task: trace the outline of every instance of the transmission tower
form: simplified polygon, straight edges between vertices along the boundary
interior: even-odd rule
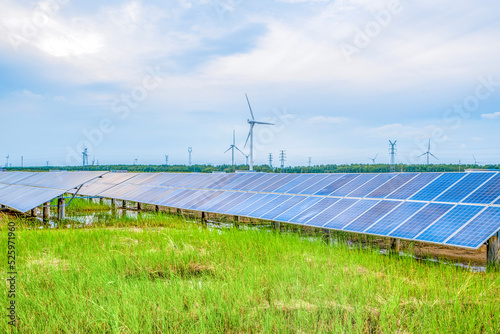
[[[84,148],[84,152],[83,150],[82,155],[83,161],[82,165],[84,168],[87,164],[88,166],[88,149],[86,148]]]
[[[397,151],[396,146],[397,140],[396,140],[393,142],[389,140],[389,146],[390,164],[390,172],[395,172],[395,156]]]
[[[310,157],[309,156],[308,161],[309,167],[311,167],[312,163],[312,158]]]
[[[284,167],[284,166],[286,159],[286,154],[284,150],[281,150],[280,152],[279,159],[281,163],[281,169],[285,168]]]
[[[193,165],[192,164],[192,147],[188,147],[189,159],[189,166]]]
[[[167,167],[168,165],[168,163],[169,155],[165,155],[165,163]]]
[[[272,164],[272,160],[273,158],[272,153],[269,153],[269,159],[268,157],[269,161],[269,166],[272,170],[273,167]]]

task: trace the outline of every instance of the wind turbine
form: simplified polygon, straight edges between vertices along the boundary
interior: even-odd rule
[[[375,161],[378,156],[378,152],[374,158],[370,158],[371,161],[372,159],[372,163],[375,164]]]
[[[231,146],[223,153],[227,153],[230,150],[232,150],[232,166],[236,165],[235,164],[234,159],[234,151],[235,149],[242,153],[242,154],[246,156],[235,144],[235,130],[233,130],[233,142]]]
[[[5,164],[6,168],[9,167],[9,161],[10,155],[9,153],[6,157],[6,166]]]
[[[249,170],[252,171],[253,169],[253,129],[255,125],[255,124],[270,125],[274,125],[274,123],[272,123],[256,121],[255,120],[253,113],[247,94],[245,94],[252,118],[251,120],[249,119],[246,121],[249,123],[250,127],[249,134],[245,143],[245,148],[247,144],[250,139],[250,149]]]
[[[473,154],[474,164],[477,165],[478,165],[482,163],[483,162],[478,162]]]
[[[426,152],[419,156],[420,157],[426,155],[427,155],[427,165],[429,165],[429,156],[431,156],[438,160],[440,160],[430,152],[430,140],[429,138],[428,148]]]

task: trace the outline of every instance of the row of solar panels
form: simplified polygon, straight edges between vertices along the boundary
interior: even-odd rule
[[[68,172],[46,173],[14,172],[0,172],[0,204],[7,206],[19,211],[24,212],[28,211],[63,194],[103,175],[106,172]]]
[[[86,195],[99,196],[207,212],[250,217],[339,230],[429,242],[476,249],[500,229],[500,173],[482,173],[409,173],[387,174],[276,174],[254,173],[218,174],[107,174],[101,178],[84,186],[80,192]]]

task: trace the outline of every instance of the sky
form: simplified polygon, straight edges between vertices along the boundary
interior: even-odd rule
[[[250,114],[245,95],[249,98],[256,119],[276,125],[257,125],[255,129],[255,164],[267,164],[270,152],[277,166],[280,150],[286,151],[286,166],[317,164],[371,163],[375,155],[377,163],[389,163],[389,140],[397,142],[396,163],[426,163],[425,154],[430,141],[431,163],[457,163],[500,164],[500,49],[500,1],[433,0],[408,1],[378,0],[194,0],[150,1],[0,0],[0,165],[20,166],[22,157],[24,166],[50,166],[82,165],[81,151],[87,147],[90,164],[163,164],[167,154],[169,164],[188,164],[188,147],[192,147],[192,162],[196,164],[229,164],[233,129],[236,135],[236,145],[248,155],[247,139]],[[243,164],[246,157],[236,152],[236,163]]]

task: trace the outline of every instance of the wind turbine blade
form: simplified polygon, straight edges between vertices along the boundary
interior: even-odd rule
[[[430,155],[438,160],[439,160],[436,156],[429,152]]]
[[[232,146],[231,146],[223,153],[227,153],[230,149],[231,151]]]
[[[429,137],[428,146],[428,151],[430,151],[430,139]]]
[[[258,124],[269,125],[276,125],[274,123],[262,122],[254,121],[254,124]]]
[[[246,147],[247,144],[250,138],[252,132],[253,124],[250,126],[250,130],[245,143],[244,147]]]
[[[378,156],[378,152],[374,158],[374,161]]]
[[[251,107],[247,94],[245,92],[245,94],[249,108],[251,113],[252,119],[253,120],[255,120],[252,108]]]
[[[245,156],[247,155],[239,149],[239,148],[235,146],[236,151],[237,150]]]
[[[428,152],[424,153],[418,156],[419,157],[421,157],[427,154],[427,153]]]
[[[233,145],[235,145],[235,131],[233,128]]]

